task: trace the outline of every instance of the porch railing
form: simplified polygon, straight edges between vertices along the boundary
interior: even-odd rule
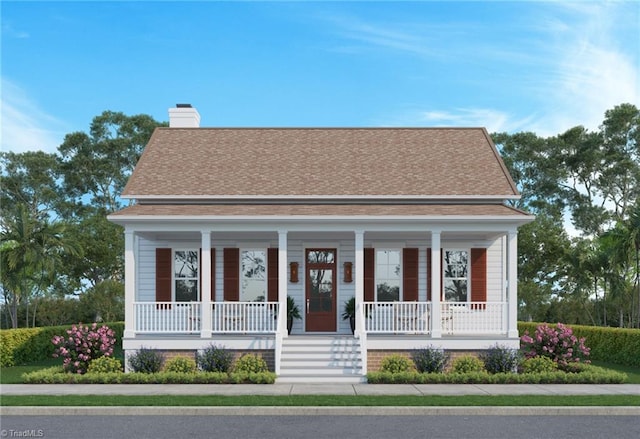
[[[364,302],[365,322],[365,329],[367,333],[399,333],[430,334],[429,319],[431,302]]]
[[[201,330],[201,303],[197,302],[134,302],[135,322],[135,333],[199,333]]]
[[[455,303],[447,302],[449,303],[441,303],[442,335],[467,335],[490,334],[507,334],[507,302],[477,302]]]
[[[443,335],[476,335],[507,334],[507,302],[475,302],[455,303],[447,302],[440,305],[441,309],[440,329]],[[365,320],[365,332],[371,334],[418,334],[429,335],[432,331],[432,302],[364,302]]]
[[[135,324],[135,332],[141,334],[197,334],[202,331],[203,309],[201,302],[134,302]],[[276,333],[278,306],[278,302],[214,302],[209,309],[212,325],[211,329],[213,333],[228,333],[261,334]]]
[[[276,333],[277,327],[278,302],[217,302],[212,304],[212,332],[217,333]]]

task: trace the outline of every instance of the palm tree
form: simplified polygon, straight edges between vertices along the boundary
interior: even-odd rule
[[[634,321],[640,328],[640,200],[633,207],[629,209],[629,216],[626,220],[618,222],[614,228],[604,234],[604,239],[609,241],[608,245],[612,252],[612,262],[615,266],[615,269],[620,270],[622,277],[626,279],[633,279],[633,285],[631,295],[630,326],[634,327]],[[637,299],[637,323],[634,317],[636,313],[635,304]]]
[[[34,213],[28,209],[26,205],[20,204],[10,212],[3,214],[0,225],[0,272],[5,301],[9,306],[12,327],[16,328],[18,324],[17,313],[18,305],[23,301],[27,306],[27,313],[29,300],[48,288],[56,278],[56,271],[65,255],[75,256],[81,253],[75,243],[64,238],[65,225],[60,222],[51,222],[42,214]]]

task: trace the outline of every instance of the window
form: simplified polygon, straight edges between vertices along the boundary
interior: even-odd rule
[[[444,250],[443,279],[445,301],[452,302],[467,302],[469,297],[468,293],[469,277],[468,279],[469,267],[469,252],[465,250]]]
[[[383,250],[377,249],[375,257],[376,295],[377,302],[390,302],[400,300],[401,268],[401,254],[400,250]]]
[[[199,300],[199,252],[195,250],[174,250],[174,270],[175,302],[190,302]]]
[[[267,291],[266,261],[267,254],[265,250],[241,250],[241,277],[240,302],[262,302],[266,301]]]

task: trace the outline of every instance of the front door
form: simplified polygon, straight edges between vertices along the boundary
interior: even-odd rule
[[[336,321],[336,249],[306,249],[306,272],[305,313],[306,331],[311,332],[335,332],[337,324]]]

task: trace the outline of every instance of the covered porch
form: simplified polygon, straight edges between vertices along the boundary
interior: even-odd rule
[[[144,340],[184,337],[193,346],[226,339],[245,340],[243,345],[251,346],[251,340],[272,340],[275,356],[275,370],[279,373],[281,345],[288,336],[286,325],[287,296],[291,297],[300,308],[302,319],[294,322],[292,335],[352,335],[349,322],[342,318],[346,301],[355,297],[355,329],[353,335],[365,353],[369,337],[377,348],[392,347],[401,339],[446,345],[449,341],[465,339],[472,344],[474,339],[517,341],[517,227],[528,218],[505,207],[500,215],[405,217],[344,217],[331,219],[314,217],[209,217],[198,215],[187,217],[133,215],[123,218],[115,216],[110,219],[125,225],[125,349],[133,349]],[[244,249],[263,255],[264,294],[247,300],[242,293],[242,269],[229,263],[235,253],[241,268]],[[195,291],[187,302],[178,295],[182,280],[176,275],[177,253],[187,251],[198,264],[191,281]],[[381,264],[375,265],[381,253],[399,256],[397,268],[399,283],[392,298],[376,292],[385,276]],[[472,260],[474,249],[486,249],[484,281],[473,279]],[[468,268],[462,279],[452,278],[450,257],[464,255]],[[457,282],[469,291],[461,298],[448,298],[445,291]],[[158,264],[157,254],[164,249],[173,252],[170,260]],[[484,282],[484,296],[474,296],[471,285]],[[158,285],[168,278],[166,295],[158,296]],[[321,271],[326,280],[318,285],[311,281]],[[318,257],[330,255],[330,260],[318,261]]]

